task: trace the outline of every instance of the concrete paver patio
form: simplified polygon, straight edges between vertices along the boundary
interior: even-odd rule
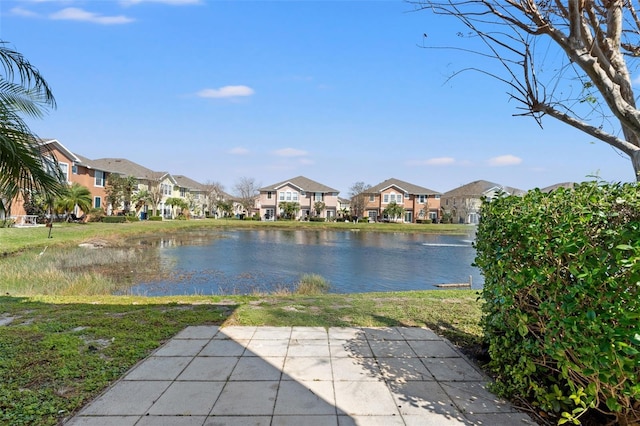
[[[275,426],[298,425],[320,426],[377,425],[534,425],[532,420],[486,390],[488,379],[451,345],[430,330],[422,328],[356,328],[196,326],[186,328],[131,370],[121,379],[67,422],[68,426],[222,425],[229,426],[242,425]]]

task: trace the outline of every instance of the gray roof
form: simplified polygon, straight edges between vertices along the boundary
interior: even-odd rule
[[[203,185],[200,183],[190,178],[183,175],[173,175],[174,178],[178,186],[189,189],[201,191],[204,190]]]
[[[574,188],[576,184],[572,182],[562,182],[564,183],[559,183],[545,187],[546,188],[541,188],[540,191],[544,193],[548,193],[562,187],[563,188],[572,189]]]
[[[78,158],[80,161],[80,165],[84,166],[91,169],[107,171],[97,165],[94,161],[88,158],[78,154],[75,154]]]
[[[413,184],[394,178],[390,178],[368,189],[365,193],[377,193],[382,191],[392,186],[394,186],[402,190],[407,193],[417,195],[427,195],[440,194],[439,192],[434,190]]]
[[[275,191],[279,188],[287,184],[290,184],[300,189],[301,191],[310,192],[335,193],[340,192],[337,190],[317,182],[302,176],[297,177],[293,178],[264,187],[259,190],[260,192]]]
[[[442,196],[443,198],[456,197],[468,197],[479,198],[489,191],[494,188],[501,190],[511,195],[522,195],[525,191],[516,188],[504,186],[497,183],[484,180],[478,180],[446,192]]]
[[[101,159],[97,159],[92,161],[94,168],[98,168],[106,171],[116,173],[127,176],[132,176],[138,179],[158,180],[168,174],[167,172],[157,172],[147,168],[129,160],[121,158],[103,158]]]

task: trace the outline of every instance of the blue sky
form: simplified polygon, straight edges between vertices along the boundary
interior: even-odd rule
[[[403,1],[226,1],[186,0],[3,0],[0,4],[0,36],[38,68],[52,87],[58,106],[43,119],[29,122],[40,137],[56,138],[70,150],[90,158],[124,157],[155,170],[186,175],[201,182],[220,181],[229,193],[240,177],[252,177],[263,186],[302,175],[340,190],[344,197],[353,183],[360,180],[373,185],[392,177],[443,192],[480,178],[525,190],[567,181],[582,181],[595,174],[608,181],[632,181],[634,172],[628,159],[608,146],[549,118],[541,130],[531,118],[513,117],[517,105],[509,101],[505,85],[476,73],[466,73],[448,82],[450,73],[469,64],[470,58],[455,51],[426,49],[421,46],[447,46],[459,30],[457,22],[414,11]]]

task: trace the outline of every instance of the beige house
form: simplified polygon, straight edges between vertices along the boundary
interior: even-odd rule
[[[275,220],[283,214],[283,203],[297,203],[299,208],[295,215],[295,219],[299,220],[311,217],[319,217],[327,219],[331,219],[337,217],[338,205],[338,190],[332,188],[302,176],[299,176],[294,178],[267,186],[260,189],[257,204],[260,216],[262,220]],[[319,211],[316,208],[319,204],[324,207]]]
[[[444,193],[441,198],[441,203],[443,215],[450,216],[453,223],[475,224],[479,223],[480,217],[480,209],[483,199],[490,200],[499,196],[506,195],[522,195],[525,191],[518,189],[483,180],[478,180]]]
[[[402,221],[406,223],[413,223],[430,220],[436,223],[439,219],[440,205],[440,193],[433,190],[397,179],[391,178],[372,187],[365,192],[365,203],[364,207],[365,215],[372,221],[387,220],[383,212],[393,202],[401,206],[404,210]]]

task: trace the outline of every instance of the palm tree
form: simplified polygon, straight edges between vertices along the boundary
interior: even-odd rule
[[[402,217],[403,212],[404,214],[404,209],[400,204],[399,206],[396,202],[392,202],[388,204],[388,205],[383,211],[382,213],[390,218],[391,221],[396,222],[398,218]]]
[[[40,193],[58,194],[64,190],[62,174],[55,158],[48,149],[44,148],[35,134],[34,135],[20,115],[25,115],[32,118],[41,118],[48,107],[55,108],[55,100],[50,88],[38,70],[33,66],[18,52],[8,47],[6,42],[0,40],[0,62],[4,73],[0,77],[0,200],[5,200],[0,207],[9,212],[12,200],[21,193],[25,194]]]
[[[67,214],[67,221],[71,218],[70,213],[74,212],[76,206],[86,214],[92,208],[92,197],[89,189],[77,183],[71,184],[58,199],[55,204],[57,210],[60,210]]]

